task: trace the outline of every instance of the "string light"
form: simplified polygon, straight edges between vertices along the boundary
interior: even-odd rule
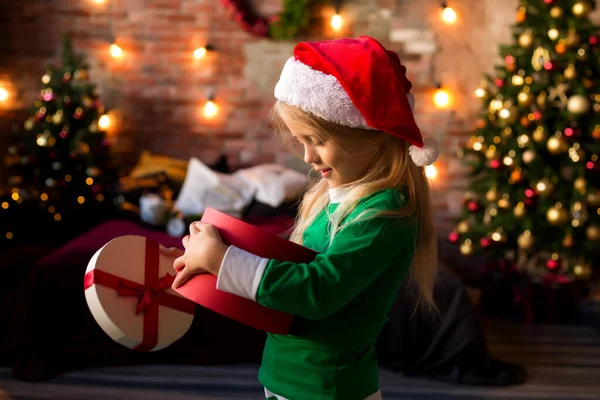
[[[331,23],[332,28],[336,31],[338,31],[342,28],[343,24],[343,20],[341,16],[340,15],[336,13],[336,14],[332,16]]]
[[[193,54],[195,59],[199,60],[203,58],[207,55],[208,52],[213,51],[214,51],[214,46],[213,46],[209,44],[205,46],[195,49]]]
[[[218,111],[218,107],[214,102],[214,98],[215,98],[214,94],[211,94],[208,99],[204,107],[204,115],[208,118],[212,118],[216,115]]]
[[[110,46],[110,50],[111,54],[114,58],[118,58],[122,57],[123,53],[123,51],[117,44],[113,44]]]
[[[457,19],[457,15],[454,9],[450,7],[444,2],[442,5],[443,10],[442,13],[442,18],[444,22],[448,24],[452,24],[456,23]]]
[[[110,127],[111,121],[109,116],[105,114],[100,117],[98,124],[100,128],[105,130],[106,129]]]
[[[102,4],[106,1],[104,0],[92,0],[94,3],[98,4]]]
[[[425,173],[428,179],[434,180],[437,177],[438,173],[436,167],[433,165],[427,165],[425,168]]]
[[[440,84],[439,86],[438,84],[438,88],[435,92],[433,97],[434,103],[436,107],[442,109],[447,108],[450,103],[450,96],[447,90],[443,89]]]
[[[0,87],[0,102],[4,102],[8,100],[9,96],[9,92],[3,87]]]

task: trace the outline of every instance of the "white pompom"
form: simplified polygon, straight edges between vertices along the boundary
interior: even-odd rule
[[[426,137],[423,142],[424,144],[422,148],[412,145],[409,148],[409,153],[414,162],[418,166],[424,166],[433,164],[437,159],[439,155],[439,147],[437,141],[432,137]]]
[[[414,114],[415,106],[415,97],[412,93],[408,93],[407,95],[410,107],[411,107],[411,110]]]

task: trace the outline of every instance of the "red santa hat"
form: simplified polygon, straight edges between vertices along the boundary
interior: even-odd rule
[[[437,142],[431,137],[424,139],[414,119],[414,97],[410,92],[412,84],[406,77],[406,69],[395,52],[387,50],[376,40],[366,35],[356,39],[348,38],[316,42],[303,42],[296,45],[293,56],[288,59],[282,71],[280,79],[275,88],[275,97],[279,100],[325,120],[345,126],[367,129],[381,130],[409,141],[411,145],[409,150],[411,158],[419,166],[433,164],[440,153]]]

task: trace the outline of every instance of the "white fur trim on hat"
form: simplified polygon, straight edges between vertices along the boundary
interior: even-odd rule
[[[364,117],[352,102],[350,97],[335,77],[313,69],[290,56],[283,69],[279,81],[275,88],[274,94],[277,99],[287,104],[298,107],[304,111],[317,116],[327,121],[354,128],[371,129]],[[408,99],[412,110],[414,113],[414,94],[408,93]]]
[[[432,137],[426,137],[423,141],[423,145],[422,149],[412,144],[409,148],[409,153],[414,162],[418,166],[424,166],[433,164],[437,159],[439,155],[439,147],[437,141]]]
[[[283,69],[280,78],[275,88],[275,98],[287,104],[298,107],[304,111],[317,116],[327,121],[354,128],[373,129],[368,126],[366,120],[352,102],[349,96],[335,77],[313,69],[290,56]]]

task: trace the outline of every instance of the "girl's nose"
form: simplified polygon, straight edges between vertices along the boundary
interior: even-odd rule
[[[305,163],[310,164],[317,164],[319,160],[319,158],[316,152],[313,148],[306,146],[304,152],[304,159]]]

